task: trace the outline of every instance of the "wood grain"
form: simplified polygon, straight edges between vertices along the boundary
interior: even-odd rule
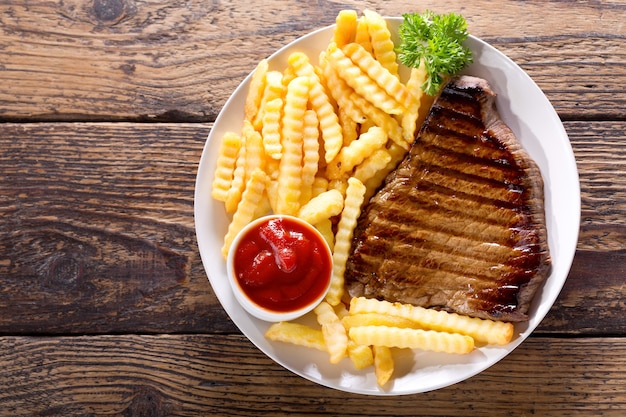
[[[0,226],[0,274],[3,278],[3,296],[0,300],[0,331],[22,333],[97,333],[131,331],[153,332],[172,331],[219,331],[221,326],[231,327],[211,291],[200,261],[195,239],[193,215],[193,198],[196,170],[209,127],[205,125],[52,124],[0,125],[2,148],[0,155],[0,210],[3,220]],[[215,309],[222,320],[213,320]]]
[[[142,336],[121,335],[62,338],[0,337],[0,365],[4,371],[0,383],[0,405],[5,416],[74,416],[97,415],[136,416],[193,416],[197,415],[262,416],[312,415],[319,416],[362,416],[365,412],[371,416],[419,415],[438,416],[555,416],[588,415],[621,416],[626,405],[626,369],[622,358],[626,355],[626,342],[622,338],[564,339],[531,337],[506,358],[478,376],[439,391],[396,397],[370,397],[341,392],[322,387],[297,376],[277,365],[241,336],[177,335]]]
[[[193,196],[197,166],[210,126],[202,124],[55,123],[20,124],[0,124],[0,210],[3,220],[0,224],[0,274],[3,278],[3,296],[0,300],[0,334],[61,334],[123,332],[236,332],[211,290],[198,254],[193,219]],[[626,158],[626,146],[620,138],[626,128],[625,122],[581,122],[565,122],[578,162],[582,193],[582,221],[578,249],[571,272],[557,303],[540,328],[542,332],[561,333],[622,334],[626,333],[626,319],[620,313],[626,293],[624,286],[624,244],[626,229],[626,195],[620,182]]]
[[[410,415],[449,416],[622,416],[626,405],[625,385],[626,321],[624,314],[626,263],[626,141],[626,48],[626,5],[623,1],[407,0],[236,1],[68,0],[57,2],[4,0],[0,5],[0,370],[0,416],[167,416],[248,415],[387,416]],[[225,101],[261,58],[314,29],[333,23],[339,9],[373,9],[388,17],[428,8],[438,12],[460,11],[468,20],[470,32],[500,49],[529,74],[554,105],[570,137],[580,173],[582,217],[576,255],[562,293],[536,332],[508,357],[474,378],[435,392],[391,398],[354,395],[325,388],[294,375],[269,359],[248,341],[231,322],[210,287],[198,253],[194,227],[193,202],[196,171],[205,140]]]
[[[165,2],[118,0],[95,0],[88,2],[72,0],[59,3],[4,1],[0,8],[0,121],[54,120],[213,121],[228,97],[258,61],[294,39],[317,28],[333,23],[338,10],[346,8],[362,9],[371,8],[391,17],[428,8],[441,12],[459,11],[468,19],[470,32],[494,45],[525,69],[544,91],[564,119],[623,119],[626,102],[626,52],[622,46],[626,32],[626,8],[618,2],[534,1],[500,1],[495,9],[491,1],[452,0],[440,4],[430,1],[396,1],[392,2],[350,1],[287,2],[280,0],[253,2]]]

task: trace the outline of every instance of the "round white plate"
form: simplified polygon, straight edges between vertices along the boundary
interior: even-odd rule
[[[530,335],[550,309],[562,288],[570,269],[576,246],[580,220],[580,195],[579,180],[573,152],[567,135],[557,114],[543,93],[525,72],[507,57],[481,40],[471,37],[466,41],[474,55],[474,62],[462,72],[487,79],[498,96],[497,103],[500,114],[541,169],[544,179],[548,237],[553,265],[551,274],[537,293],[532,304],[528,323],[516,324],[516,337],[505,347],[482,347],[467,355],[455,355],[406,350],[394,350],[396,365],[392,381],[383,389],[378,386],[372,368],[356,371],[348,358],[337,365],[330,364],[326,353],[282,343],[268,341],[263,335],[269,324],[252,317],[237,303],[228,282],[225,263],[220,252],[229,219],[225,213],[223,204],[211,199],[211,187],[221,138],[226,131],[240,132],[243,121],[243,106],[251,75],[239,85],[218,116],[206,142],[198,169],[195,194],[195,222],[199,251],[211,285],[223,307],[240,330],[264,353],[287,369],[318,384],[348,392],[373,395],[398,395],[424,392],[445,387],[474,376],[494,364],[512,351]],[[333,26],[317,30],[292,42],[269,57],[270,69],[285,69],[288,55],[294,51],[304,52],[315,62],[321,50],[325,49],[333,31]],[[387,18],[390,28],[394,35],[403,18]]]

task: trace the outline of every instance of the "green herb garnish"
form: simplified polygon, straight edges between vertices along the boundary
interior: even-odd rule
[[[421,62],[424,62],[428,77],[422,88],[428,95],[436,95],[445,79],[450,76],[455,74],[472,62],[472,51],[461,43],[468,37],[466,20],[463,16],[453,13],[440,15],[428,10],[421,14],[415,13],[403,15],[404,20],[399,29],[399,35],[401,43],[398,49],[398,57],[401,63],[408,67],[418,68]]]

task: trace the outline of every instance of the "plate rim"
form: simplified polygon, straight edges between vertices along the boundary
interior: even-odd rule
[[[575,189],[569,190],[578,196],[574,200],[575,205],[572,210],[577,213],[575,222],[577,226],[573,237],[568,240],[569,246],[563,249],[564,253],[561,257],[562,263],[566,264],[566,270],[560,272],[564,275],[552,296],[548,307],[539,312],[535,312],[533,331],[524,332],[503,349],[495,354],[494,358],[483,366],[476,366],[474,372],[466,373],[441,384],[435,384],[424,390],[419,389],[396,392],[382,389],[376,390],[360,390],[352,387],[338,386],[323,379],[315,378],[308,374],[294,369],[273,351],[271,352],[248,335],[241,327],[238,312],[231,311],[225,306],[233,300],[226,300],[226,295],[217,292],[207,265],[215,260],[204,252],[205,242],[200,230],[201,216],[202,186],[211,181],[200,176],[207,172],[207,156],[213,140],[217,140],[213,134],[215,127],[227,116],[224,112],[244,89],[248,87],[253,71],[248,74],[235,89],[222,108],[215,120],[204,145],[198,167],[194,193],[194,224],[198,247],[204,270],[214,293],[224,310],[244,336],[269,358],[291,372],[312,382],[329,388],[351,393],[380,396],[406,395],[425,392],[443,388],[473,377],[494,365],[516,349],[534,330],[545,317],[554,304],[566,281],[574,258],[580,226],[580,184],[576,162],[568,135],[556,111],[543,92],[529,75],[507,56],[496,48],[480,38],[470,35],[469,42],[474,42],[496,54],[518,70],[518,74],[531,83],[547,103],[552,113],[550,120],[558,120],[557,128],[561,130],[560,134],[566,139],[569,148],[565,149],[568,172],[575,172]],[[315,29],[297,38],[283,46],[267,57],[269,63],[273,62],[287,51],[296,45],[335,28],[334,24]],[[401,17],[386,17],[386,21],[398,24],[402,21]],[[214,175],[209,170],[210,178]],[[552,272],[546,280],[552,277]]]

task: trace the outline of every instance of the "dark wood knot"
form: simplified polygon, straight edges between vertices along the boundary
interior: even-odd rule
[[[134,397],[128,407],[123,414],[126,417],[164,417],[171,413],[170,407],[163,401],[163,397],[161,393],[153,387],[140,386],[135,389]]]
[[[99,22],[108,24],[120,21],[126,13],[128,7],[125,0],[94,0],[93,5],[93,12],[95,17]]]
[[[75,258],[68,254],[60,254],[55,256],[48,261],[47,274],[47,280],[49,284],[56,286],[61,286],[66,289],[75,286],[82,274],[83,267]]]

